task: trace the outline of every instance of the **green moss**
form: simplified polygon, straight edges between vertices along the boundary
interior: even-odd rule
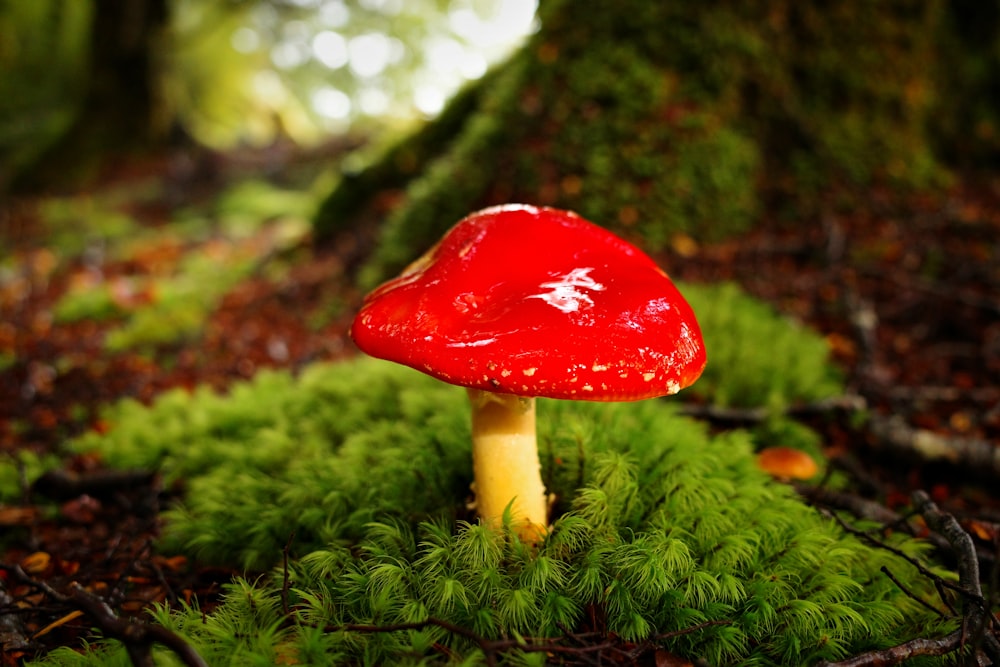
[[[934,595],[910,565],[889,553],[864,546],[755,468],[754,447],[789,443],[818,453],[816,435],[806,427],[776,417],[756,430],[710,435],[705,425],[676,415],[669,401],[610,404],[539,400],[539,441],[545,484],[555,496],[553,529],[537,551],[469,520],[470,439],[465,392],[405,368],[367,358],[346,363],[312,366],[296,379],[284,372],[263,372],[222,396],[204,388],[166,393],[150,408],[126,400],[105,414],[111,432],[85,435],[74,446],[98,451],[115,466],[159,468],[169,482],[185,483],[184,502],[169,512],[161,548],[260,572],[276,565],[290,544],[289,579],[281,572],[228,586],[224,603],[207,616],[196,608],[156,612],[157,621],[183,634],[212,664],[281,662],[387,664],[484,660],[481,646],[436,624],[400,632],[353,633],[342,626],[419,623],[431,617],[486,637],[558,637],[568,628],[583,629],[596,612],[604,629],[630,641],[706,625],[663,643],[668,650],[715,664],[801,664],[894,643],[942,625],[882,574],[883,566],[925,597]],[[701,322],[711,363],[693,391],[720,405],[780,407],[840,392],[823,340],[731,286],[682,285]],[[62,651],[49,656],[47,664],[92,664],[120,659],[122,651],[112,643],[82,657]],[[544,655],[512,650],[502,654],[503,664],[528,664]],[[921,543],[896,539],[897,547],[920,556]]]
[[[222,397],[203,387],[192,393],[177,389],[160,397],[153,411],[132,400],[118,404],[104,416],[115,428],[105,437],[90,433],[78,444],[83,449],[98,447],[115,466],[160,468],[170,481],[186,479],[190,487],[184,508],[177,510],[167,536],[171,548],[194,548],[202,558],[259,568],[270,564],[295,525],[299,544],[315,546],[339,539],[356,540],[379,511],[410,512],[417,516],[434,513],[441,496],[457,499],[446,515],[453,519],[461,515],[461,502],[468,494],[468,427],[461,411],[439,411],[440,404],[455,402],[454,389],[430,382],[426,394],[406,392],[408,378],[397,375],[391,367],[375,365],[350,379],[331,380],[331,371],[323,367],[309,370],[296,382],[285,373],[266,371]],[[716,405],[779,408],[840,394],[842,388],[823,339],[741,292],[734,284],[681,286],[699,317],[709,355],[708,367],[689,391]],[[550,460],[581,460],[575,449],[585,446],[586,432],[574,433],[572,425],[567,432],[574,435],[549,454]],[[564,499],[584,478],[580,469],[567,463],[548,472],[562,479]],[[429,447],[416,454],[382,444],[415,437],[425,438]],[[247,495],[251,502],[231,503],[237,495]],[[382,469],[378,477],[368,474],[372,467]]]
[[[856,193],[875,183],[905,188],[933,186],[946,180],[930,131],[941,110],[940,91],[947,89],[935,68],[946,26],[944,2],[911,0],[890,4],[848,0],[816,6],[787,0],[778,2],[651,3],[635,1],[594,6],[582,15],[573,3],[553,0],[540,6],[541,30],[515,55],[455,101],[441,120],[431,123],[363,173],[342,182],[314,222],[318,237],[341,232],[380,213],[375,195],[382,188],[407,191],[404,203],[390,213],[381,231],[380,244],[363,272],[364,283],[370,286],[398,271],[468,212],[490,204],[517,202],[565,207],[655,249],[680,232],[701,239],[716,239],[744,231],[769,207],[805,220],[826,205],[857,205]],[[415,169],[404,173],[392,162],[399,154],[419,155]]]
[[[122,325],[106,334],[105,345],[109,351],[120,351],[128,349],[147,350],[193,337],[202,329],[209,314],[228,290],[246,276],[255,266],[254,258],[236,253],[220,262],[210,250],[188,252],[174,274],[153,283],[154,298],[148,303],[132,310]]]
[[[108,321],[125,316],[126,310],[116,302],[113,292],[114,287],[107,283],[92,285],[85,285],[73,288],[62,295],[54,306],[53,313],[57,322],[64,323],[84,320],[101,321]],[[130,287],[139,283],[131,280]]]
[[[47,198],[41,203],[39,214],[47,233],[48,245],[58,256],[73,256],[81,254],[89,248],[105,249],[106,244],[122,243],[137,232],[137,222],[119,209],[121,202],[117,194],[99,197],[82,197]]]
[[[18,502],[22,500],[25,494],[25,490],[39,477],[47,471],[56,468],[60,465],[59,459],[54,455],[40,455],[29,450],[22,450],[17,452],[0,455],[0,502]]]
[[[298,380],[280,372],[265,373],[222,396],[205,391],[167,393],[151,409],[124,402],[108,415],[113,427],[104,437],[92,434],[75,443],[81,449],[96,449],[117,466],[159,466],[168,479],[186,481],[185,505],[169,514],[164,549],[178,549],[211,560],[265,569],[280,562],[285,545],[292,539],[287,589],[281,573],[229,585],[223,605],[206,615],[196,608],[157,612],[157,620],[183,634],[212,664],[293,662],[383,664],[416,661],[483,660],[481,649],[468,639],[438,626],[395,632],[360,633],[340,629],[346,624],[418,623],[432,617],[487,637],[555,637],[566,628],[582,628],[596,612],[607,630],[629,641],[718,621],[662,643],[669,650],[717,664],[803,664],[901,640],[938,623],[879,570],[883,565],[923,596],[934,594],[911,566],[886,551],[864,546],[755,468],[751,434],[740,431],[711,436],[705,425],[677,416],[665,401],[611,404],[542,400],[539,407],[540,447],[546,485],[557,496],[555,525],[537,552],[510,535],[464,521],[471,473],[466,399],[462,392],[409,369],[363,358],[348,363],[310,367]],[[41,664],[92,664],[121,654],[115,647],[81,658],[60,651]],[[899,548],[920,556],[920,543],[896,539]],[[513,653],[503,659],[517,665],[526,656]]]
[[[473,208],[486,203],[517,201],[569,208],[608,227],[639,236],[652,248],[662,247],[674,233],[685,232],[701,238],[716,238],[746,228],[756,211],[757,147],[713,110],[690,105],[669,77],[626,44],[585,52],[569,73],[560,67],[540,65],[527,52],[490,79],[493,86],[484,96],[477,113],[470,114],[457,137],[408,184],[406,205],[391,214],[383,225],[379,245],[363,272],[361,282],[369,287],[403,266]]]
[[[829,347],[822,337],[778,313],[768,305],[744,294],[736,284],[704,285],[685,284],[679,286],[697,315],[702,328],[709,361],[702,376],[690,390],[718,405],[741,407],[767,406],[777,410],[797,402],[809,402],[843,393],[840,373],[829,362]]]
[[[53,309],[58,320],[64,322],[84,320],[120,320],[119,326],[109,330],[104,346],[112,353],[128,349],[147,351],[193,337],[201,331],[208,316],[229,289],[254,270],[260,268],[269,254],[277,254],[297,244],[308,231],[307,219],[314,207],[314,196],[308,192],[277,187],[262,181],[239,182],[222,194],[209,210],[184,210],[166,226],[152,230],[137,228],[135,220],[110,210],[100,219],[116,223],[102,232],[99,241],[107,246],[103,251],[117,260],[136,263],[136,274],[74,287],[63,294]],[[79,208],[58,200],[50,204],[46,216],[50,223],[79,228]],[[83,239],[72,236],[63,244],[79,252]],[[146,266],[150,260],[136,260],[137,253],[153,257],[152,266]],[[219,244],[215,235],[220,229],[227,241]],[[182,254],[174,252],[185,245],[194,245]],[[101,205],[114,205],[113,199]]]

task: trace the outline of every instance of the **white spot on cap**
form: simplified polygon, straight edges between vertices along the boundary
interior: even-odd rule
[[[530,367],[532,368],[523,369],[523,371],[522,371],[525,376],[530,377],[534,375],[538,368],[534,367]]]
[[[496,338],[487,338],[474,341],[464,342],[451,342],[447,344],[447,347],[455,347],[459,348],[472,347],[479,347],[488,345],[495,342]],[[424,340],[430,341],[432,337],[427,335]]]
[[[595,363],[592,367],[593,372],[599,372],[608,370],[608,366],[603,364],[599,364]]]
[[[655,377],[655,373],[653,372],[647,372],[642,375],[644,376],[643,377],[644,381],[648,382],[652,381]]]
[[[582,390],[586,391],[591,392],[594,390],[592,386],[590,384],[586,384],[581,387]]]

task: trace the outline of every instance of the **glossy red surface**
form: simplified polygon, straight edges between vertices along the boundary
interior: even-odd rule
[[[570,212],[518,205],[490,208],[464,218],[435,246],[400,275],[369,294],[352,327],[352,338],[368,354],[407,365],[454,384],[510,394],[603,401],[643,399],[673,393],[697,380],[706,362],[705,349],[694,313],[665,273],[642,251],[606,230]]]

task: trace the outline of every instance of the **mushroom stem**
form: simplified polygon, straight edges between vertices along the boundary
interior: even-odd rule
[[[537,447],[535,424],[535,398],[468,389],[472,410],[473,463],[477,512],[487,524],[496,527],[501,525],[505,509],[509,504],[518,534],[526,541],[535,542],[546,532],[548,510]]]

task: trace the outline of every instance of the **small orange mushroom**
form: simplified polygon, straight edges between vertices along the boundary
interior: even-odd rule
[[[783,480],[789,480],[793,479],[806,480],[815,476],[819,470],[817,463],[810,455],[798,449],[784,446],[775,446],[761,450],[757,456],[757,462],[760,468],[776,478]]]

